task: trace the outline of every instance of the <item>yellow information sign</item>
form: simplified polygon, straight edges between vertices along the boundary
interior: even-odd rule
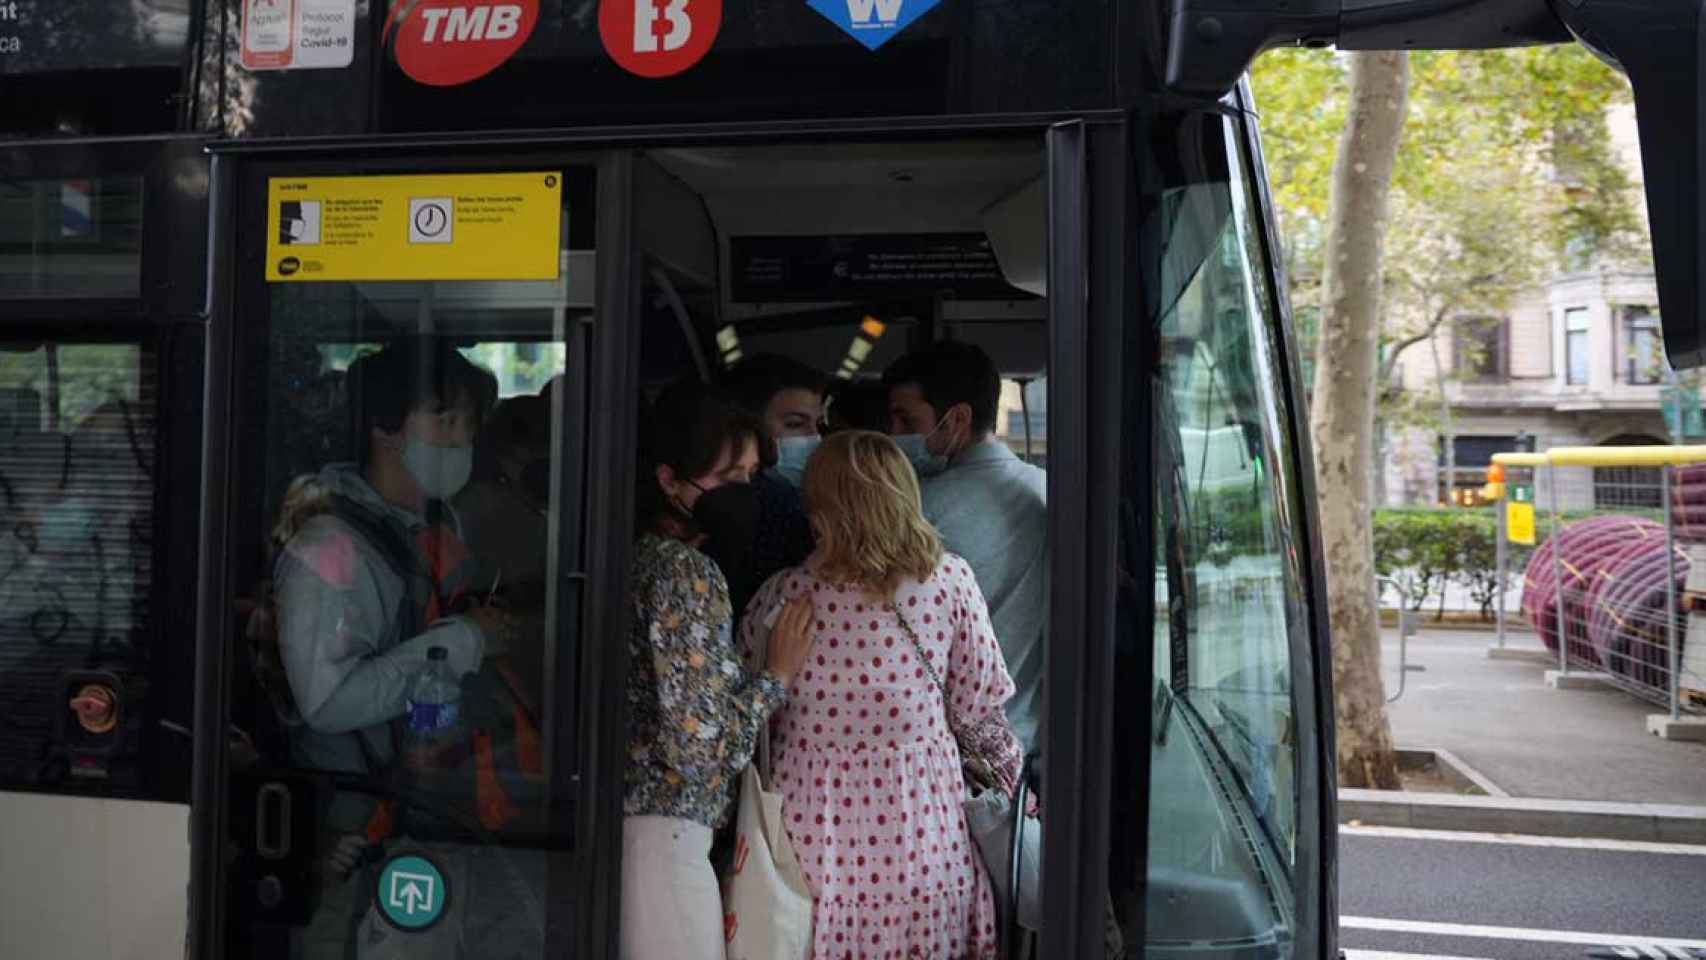
[[[1512,543],[1531,545],[1535,544],[1535,513],[1534,504],[1530,502],[1506,501],[1507,517],[1507,539]]]
[[[271,178],[268,185],[267,280],[275,282],[422,280],[557,280],[562,221],[562,174],[554,172],[303,178]]]

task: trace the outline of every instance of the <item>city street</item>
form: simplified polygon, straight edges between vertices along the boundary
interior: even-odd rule
[[[1340,942],[1349,960],[1404,960],[1409,957],[1484,958],[1491,960],[1555,960],[1584,957],[1607,948],[1624,950],[1607,956],[1671,958],[1706,954],[1706,847],[1345,826],[1340,829]]]
[[[1662,709],[1615,689],[1559,690],[1546,688],[1544,677],[1552,662],[1488,659],[1487,650],[1496,641],[1492,632],[1427,629],[1410,639],[1409,662],[1425,669],[1409,674],[1404,695],[1387,708],[1396,744],[1404,748],[1447,749],[1513,796],[1641,803],[1706,804],[1706,744],[1663,740],[1646,733],[1645,717]],[[1382,668],[1389,691],[1396,691],[1398,655],[1396,631],[1385,631]],[[1532,634],[1513,631],[1507,642],[1514,648],[1540,650]]]

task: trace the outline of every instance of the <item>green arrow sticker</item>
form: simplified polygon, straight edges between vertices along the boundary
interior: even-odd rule
[[[386,862],[378,877],[375,899],[381,913],[392,926],[403,932],[419,932],[430,928],[443,916],[450,892],[442,871],[432,862],[419,854],[406,854],[393,857]]]

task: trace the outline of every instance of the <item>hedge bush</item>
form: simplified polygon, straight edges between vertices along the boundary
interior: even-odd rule
[[[1373,527],[1375,569],[1379,575],[1396,581],[1402,595],[1399,600],[1411,610],[1421,610],[1430,597],[1438,596],[1438,616],[1444,616],[1445,588],[1453,583],[1463,586],[1478,606],[1483,619],[1492,619],[1499,588],[1497,561],[1497,518],[1494,508],[1395,508],[1376,510]],[[1510,543],[1505,578],[1508,590],[1522,577],[1532,547]]]
[[[1400,587],[1400,602],[1409,609],[1420,611],[1430,599],[1438,599],[1438,616],[1443,617],[1447,585],[1456,584],[1464,587],[1486,621],[1493,618],[1499,587],[1497,564],[1497,516],[1493,507],[1481,508],[1390,508],[1375,510],[1373,529],[1374,562],[1377,574],[1395,581]],[[1191,552],[1217,566],[1224,566],[1241,554],[1266,554],[1275,548],[1270,542],[1273,519],[1262,507],[1260,498],[1242,490],[1221,492],[1203,497],[1192,514],[1192,524],[1185,534],[1195,541]],[[1532,547],[1510,544],[1506,567],[1506,590],[1521,582]],[[1544,539],[1545,522],[1537,533]]]

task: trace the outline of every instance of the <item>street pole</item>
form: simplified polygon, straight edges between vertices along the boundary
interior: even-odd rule
[[[1679,649],[1677,623],[1677,601],[1675,585],[1675,555],[1673,506],[1671,498],[1673,466],[1667,465],[1662,468],[1662,492],[1666,537],[1667,568],[1665,585],[1666,589],[1667,636],[1668,642],[1670,716],[1673,721],[1679,719]]]
[[[1499,649],[1504,649],[1506,638],[1505,607],[1508,554],[1507,506],[1510,487],[1507,482],[1506,490],[1508,498],[1502,498],[1495,503],[1497,514],[1496,573],[1497,598],[1496,617],[1497,645]]]
[[[1552,530],[1552,562],[1556,584],[1557,632],[1560,673],[1567,674],[1569,669],[1568,663],[1562,554],[1563,538],[1559,506],[1560,495],[1557,464],[1548,464],[1548,475],[1550,479]]]

